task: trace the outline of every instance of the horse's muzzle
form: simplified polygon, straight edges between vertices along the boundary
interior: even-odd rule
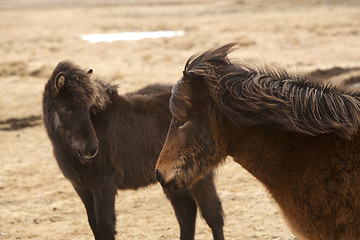
[[[157,180],[161,185],[163,188],[175,190],[184,190],[188,188],[182,180],[180,184],[175,180],[177,180],[176,177],[167,182],[165,180],[159,169],[156,169],[155,172],[155,176]]]
[[[84,160],[86,164],[87,160],[94,158],[97,155],[98,151],[98,142],[97,140],[92,143],[89,143],[84,146],[81,148],[76,148],[76,150],[79,156]]]

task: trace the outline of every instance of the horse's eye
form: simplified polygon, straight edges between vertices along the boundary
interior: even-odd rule
[[[177,127],[180,128],[184,127],[186,125],[187,121],[177,121],[176,124]]]
[[[64,113],[71,114],[72,112],[71,108],[69,107],[62,107],[61,109]]]

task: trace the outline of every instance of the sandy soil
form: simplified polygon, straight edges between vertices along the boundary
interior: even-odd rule
[[[44,85],[56,64],[66,58],[82,66],[92,68],[99,78],[118,83],[120,93],[125,93],[155,82],[175,83],[180,76],[185,62],[192,54],[233,41],[238,41],[242,48],[231,57],[246,61],[262,63],[279,63],[292,71],[313,72],[314,76],[326,77],[327,81],[345,80],[350,82],[359,79],[360,55],[360,1],[340,1],[302,0],[282,2],[277,0],[262,1],[258,0],[186,1],[155,0],[125,1],[108,1],[110,5],[94,1],[20,1],[0,0],[0,178],[0,239],[92,239],[84,208],[68,181],[62,175],[57,166],[41,120],[41,98]],[[216,181],[226,216],[225,235],[227,239],[295,239],[284,223],[278,208],[261,184],[229,158],[218,170]],[[161,187],[157,184],[140,190],[119,192],[116,203],[118,239],[178,239],[179,229],[172,208],[162,193]],[[186,30],[185,35],[180,37],[124,42],[90,44],[80,38],[82,34],[134,31],[154,31],[158,30]],[[211,233],[204,221],[198,217],[196,239],[211,239]]]

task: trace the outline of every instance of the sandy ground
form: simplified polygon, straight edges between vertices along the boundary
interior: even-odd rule
[[[105,4],[99,1],[20,1],[0,0],[0,208],[0,239],[92,239],[84,208],[69,182],[61,174],[52,155],[52,149],[41,121],[41,98],[44,85],[56,64],[66,58],[84,67],[93,68],[96,75],[101,79],[118,83],[120,93],[125,93],[155,82],[175,83],[180,76],[185,62],[192,54],[230,42],[238,41],[242,48],[231,57],[245,61],[263,63],[278,63],[293,71],[307,72],[314,71],[313,75],[326,77],[327,81],[356,80],[360,75],[360,1],[339,1],[303,0],[282,2],[275,0],[263,1],[257,0],[217,1],[213,0],[193,1],[148,0],[132,1],[109,1]],[[226,239],[268,239],[295,239],[283,221],[279,209],[260,183],[229,158],[218,170],[216,182],[226,215],[225,234]],[[178,239],[179,229],[171,206],[162,193],[161,187],[157,184],[137,191],[120,191],[116,203],[118,239]],[[82,34],[158,30],[185,30],[185,35],[180,37],[135,41],[91,44],[80,39]],[[211,233],[204,221],[198,217],[196,239],[211,239]]]

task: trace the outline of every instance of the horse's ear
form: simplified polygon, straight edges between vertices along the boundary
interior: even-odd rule
[[[55,88],[56,90],[60,90],[65,84],[65,77],[63,73],[61,72],[60,72],[56,75],[55,80]]]
[[[87,72],[87,74],[92,75],[93,73],[93,69],[88,69]]]
[[[190,87],[192,94],[194,94],[197,96],[196,98],[199,103],[197,104],[201,105],[207,102],[206,100],[207,98],[207,92],[206,94],[203,78],[203,76],[198,74],[194,71],[190,70],[191,71],[183,71],[183,81],[186,82],[189,87]]]
[[[187,80],[187,79],[191,80],[189,79],[195,79],[197,75],[193,72],[191,71],[185,71],[184,69],[183,74],[183,79]]]

